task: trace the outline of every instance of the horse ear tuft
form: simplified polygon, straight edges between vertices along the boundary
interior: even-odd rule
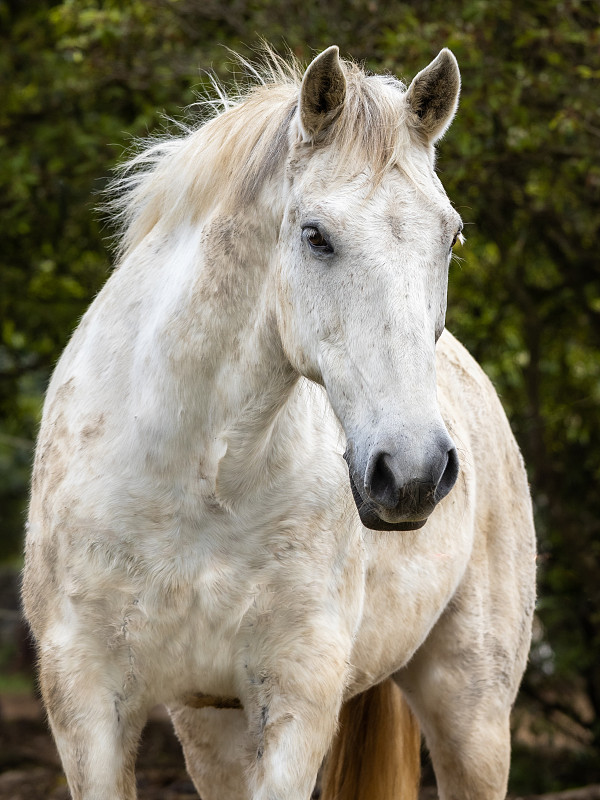
[[[344,73],[339,57],[339,48],[335,45],[328,48],[315,58],[308,67],[304,75],[300,91],[299,116],[304,141],[314,141],[328,128],[338,115],[343,105],[346,94],[346,81]]]
[[[460,89],[460,74],[456,58],[450,50],[445,47],[428,66],[416,75],[406,93],[406,98],[410,107],[417,119],[417,125],[429,143],[437,141],[445,132],[451,123],[457,108]]]

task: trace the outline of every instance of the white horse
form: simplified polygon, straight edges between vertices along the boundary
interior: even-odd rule
[[[40,686],[74,800],[134,799],[134,755],[150,706],[169,704],[192,776],[204,800],[309,800],[324,758],[323,795],[370,800],[397,798],[404,781],[409,797],[416,793],[419,732],[399,694],[399,686],[425,734],[443,800],[501,800],[506,791],[509,756],[509,714],[527,658],[534,601],[534,537],[527,483],[520,455],[494,390],[468,354],[444,329],[448,265],[462,225],[435,174],[433,146],[455,114],[460,82],[455,57],[446,49],[405,88],[391,76],[368,76],[329,47],[311,63],[302,78],[276,66],[271,77],[197,130],[147,149],[125,177],[125,235],[118,267],[81,322],[55,370],[46,399],[33,476],[24,579],[24,606],[39,648]]]

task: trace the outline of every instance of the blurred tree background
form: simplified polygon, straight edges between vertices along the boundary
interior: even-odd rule
[[[210,84],[202,68],[213,69],[226,84],[231,78],[231,47],[250,59],[260,36],[306,61],[331,42],[374,71],[388,70],[407,81],[446,45],[456,53],[464,79],[459,115],[440,147],[439,170],[447,191],[466,222],[467,242],[451,271],[448,325],[471,350],[495,383],[529,466],[540,546],[540,595],[534,647],[516,718],[526,732],[517,751],[512,781],[522,791],[543,791],[600,780],[600,265],[598,256],[600,216],[600,3],[589,0],[418,0],[386,3],[379,0],[109,0],[0,0],[0,196],[1,218],[0,277],[0,559],[18,566],[33,447],[44,389],[53,365],[77,322],[110,270],[109,230],[103,229],[94,208],[113,168],[133,139],[164,128],[164,114],[177,118]],[[527,751],[527,735],[538,747]]]

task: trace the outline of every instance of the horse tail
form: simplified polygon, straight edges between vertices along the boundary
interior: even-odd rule
[[[338,732],[325,763],[322,778],[321,800],[417,800],[420,778],[420,733],[418,724],[400,690],[392,679],[388,679],[343,704],[340,715]]]

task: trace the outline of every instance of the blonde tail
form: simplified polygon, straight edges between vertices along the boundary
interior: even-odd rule
[[[420,777],[420,734],[418,725],[401,692],[391,678],[344,703],[340,716],[339,730],[324,767],[321,800],[417,800]]]

